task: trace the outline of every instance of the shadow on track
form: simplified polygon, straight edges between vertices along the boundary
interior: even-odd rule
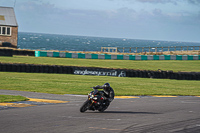
[[[159,114],[161,113],[149,112],[141,112],[127,111],[110,111],[98,112],[94,111],[96,112],[85,112],[88,113],[106,113],[119,114]]]

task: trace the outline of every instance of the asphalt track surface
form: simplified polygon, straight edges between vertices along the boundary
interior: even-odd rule
[[[65,103],[55,103],[51,104],[39,103],[35,106],[25,107],[0,107],[0,133],[71,133],[94,133],[92,132],[99,133],[169,133],[200,133],[200,97],[152,97],[126,98],[122,99],[120,98],[116,98],[105,112],[101,113],[97,111],[88,111],[84,113],[80,113],[79,110],[80,107],[86,99],[86,96],[60,95],[46,94],[30,92],[9,91],[5,90],[0,90],[0,94],[5,94],[20,95],[25,96],[31,98],[35,98],[56,100],[69,101]]]

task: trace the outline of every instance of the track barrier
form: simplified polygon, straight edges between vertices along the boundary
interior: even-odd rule
[[[89,59],[98,59],[123,60],[200,60],[200,55],[117,55],[103,54],[99,54],[81,53],[73,53],[61,52],[43,51],[26,50],[20,49],[9,49],[3,48],[1,49],[0,50],[0,56],[5,56],[22,55],[28,56],[43,57],[53,57],[68,58],[72,58]]]
[[[117,55],[101,54],[79,53],[72,53],[58,52],[40,51],[35,51],[35,57],[53,57],[68,58],[72,58],[89,59],[103,59],[120,60],[200,60],[200,55]]]
[[[31,56],[35,56],[35,51],[34,50],[30,50],[16,49],[4,48],[0,48],[0,56],[7,56],[20,55]]]
[[[181,72],[165,71],[159,70],[155,71],[147,70],[143,70],[123,69],[111,69],[107,68],[87,67],[81,67],[69,66],[49,65],[45,65],[25,64],[14,64],[4,63],[0,63],[0,71],[3,72],[17,72],[36,73],[49,73],[66,74],[85,75],[107,76],[129,77],[151,78],[162,79],[168,79],[187,80],[200,80],[200,72]]]
[[[12,58],[13,54],[13,50],[11,49],[0,49],[0,56],[11,56]]]

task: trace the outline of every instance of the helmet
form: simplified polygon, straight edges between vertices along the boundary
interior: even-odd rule
[[[103,86],[104,91],[110,91],[110,84],[109,83],[105,83]]]

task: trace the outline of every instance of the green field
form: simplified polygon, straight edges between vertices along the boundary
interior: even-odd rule
[[[193,96],[200,95],[200,81],[190,80],[180,80],[160,79],[138,78],[119,77],[101,76],[85,76],[81,75],[59,74],[28,73],[1,72],[0,73],[0,89],[13,90],[26,91],[47,93],[56,94],[86,94],[92,90],[90,87],[103,84],[108,81],[114,89],[116,95],[189,95]],[[192,61],[173,61],[175,60],[164,61],[158,60],[160,61],[151,60],[153,61],[142,61],[120,60],[106,60],[84,59],[61,58],[39,57],[18,56],[10,57],[4,57],[0,56],[0,62],[5,63],[18,63],[37,64],[54,65],[77,66],[97,67],[110,68],[124,68],[129,69],[152,70],[159,70],[157,69],[166,70],[173,70],[174,72],[181,71],[187,71],[200,72],[200,60]]]
[[[26,97],[20,96],[4,95],[0,95],[0,103],[5,102],[10,102],[23,101],[28,100]]]
[[[200,60],[195,60],[189,61],[191,60],[184,60],[180,61],[176,60],[158,60],[142,61],[122,60],[108,60],[88,59],[81,59],[65,58],[61,58],[41,57],[34,57],[22,56],[6,57],[0,56],[0,62],[7,63],[20,63],[35,64],[54,65],[76,66],[96,67],[109,68],[121,68],[130,69],[149,70],[159,70],[157,69],[166,70],[173,70],[174,72],[183,71],[187,71],[187,72],[191,71],[196,72],[200,72]]]
[[[105,82],[109,82],[115,91],[115,95],[192,95],[190,96],[200,95],[200,81],[179,80],[161,79],[137,78],[120,77],[100,76],[85,76],[81,75],[59,74],[53,74],[31,73],[20,73],[4,72],[0,72],[0,83],[1,87],[0,89],[13,90],[26,91],[46,93],[57,94],[88,94],[92,90],[90,87],[104,84]]]

